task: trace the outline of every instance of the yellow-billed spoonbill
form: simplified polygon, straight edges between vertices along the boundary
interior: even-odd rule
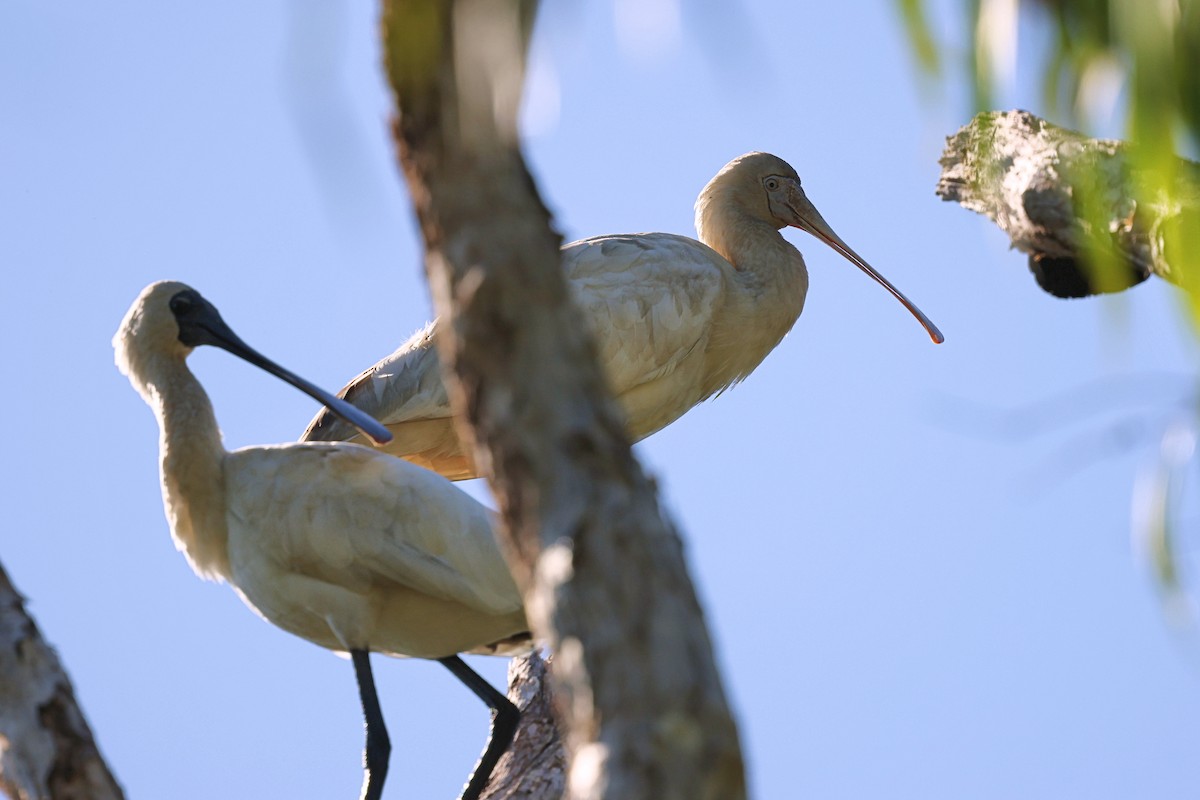
[[[562,262],[571,295],[595,339],[610,388],[625,412],[629,431],[635,442],[661,429],[698,404],[747,377],[793,326],[802,311],[809,282],[804,258],[778,231],[789,225],[808,232],[840,253],[892,293],[921,323],[935,342],[943,342],[942,334],[918,308],[842,241],[807,198],[794,168],[768,153],[748,153],[728,163],[703,189],[695,205],[698,240],[666,233],[604,236],[581,240],[563,247]],[[355,378],[338,394],[384,423],[395,436],[383,449],[456,480],[478,475],[456,434],[434,344],[436,321],[414,335],[395,352]],[[360,438],[356,428],[323,409],[301,437],[306,441],[339,441]]]

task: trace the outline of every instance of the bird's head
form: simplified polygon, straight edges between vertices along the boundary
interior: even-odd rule
[[[195,291],[185,284],[175,281],[160,281],[147,286],[129,308],[112,340],[116,364],[121,373],[127,375],[142,395],[146,393],[146,381],[152,371],[151,364],[161,358],[183,360],[194,348],[181,340],[179,325],[170,307],[171,299],[179,293]]]
[[[919,320],[935,343],[945,340],[933,323],[897,289],[846,244],[823,218],[804,192],[797,172],[785,161],[769,153],[752,152],[730,161],[709,183],[701,193],[696,205],[696,226],[702,241],[722,238],[712,229],[725,225],[738,216],[769,225],[777,230],[791,226],[809,233],[845,257],[891,293]]]
[[[752,152],[734,159],[724,166],[703,191],[697,206],[713,202],[721,202],[745,215],[769,224],[778,230],[790,226],[806,231],[845,255],[846,246],[826,222],[806,195],[796,170],[781,158],[765,152]]]
[[[176,281],[160,281],[146,287],[131,306],[113,339],[118,367],[126,374],[137,374],[136,365],[145,360],[162,356],[178,359],[186,358],[196,346],[213,344],[245,358],[247,352],[254,352],[227,325],[214,305],[189,285]]]
[[[308,394],[373,440],[382,443],[391,440],[390,432],[370,416],[273,362],[246,344],[225,322],[216,307],[195,290],[181,282],[163,281],[152,284],[142,291],[125,316],[113,340],[116,364],[148,402],[154,403],[160,380],[170,373],[170,362],[182,362],[196,346],[213,344],[263,369]]]
[[[779,229],[789,225],[801,227],[796,209],[806,203],[799,176],[788,163],[770,153],[752,152],[734,159],[725,165],[701,192],[696,205],[696,225],[703,239],[705,226],[713,224],[712,219],[720,213],[719,209],[736,209],[740,214]]]

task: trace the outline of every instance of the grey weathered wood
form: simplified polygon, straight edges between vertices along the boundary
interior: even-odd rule
[[[1013,247],[1029,255],[1029,266],[1042,288],[1059,297],[1076,297],[1123,290],[1154,274],[1187,287],[1186,261],[1196,257],[1194,233],[1200,214],[1200,164],[1176,158],[1173,199],[1168,200],[1138,161],[1137,152],[1126,142],[1091,138],[1051,124],[1025,111],[983,112],[949,138],[941,159],[942,171],[936,194],[991,218],[1010,237]]]
[[[509,667],[509,699],[521,710],[522,718],[512,745],[497,767],[481,800],[535,800],[561,797],[565,789],[566,771],[566,756],[554,717],[546,662],[535,652],[512,660]]]
[[[23,600],[0,565],[0,791],[15,800],[119,800],[125,796],[97,749],[90,729],[76,701],[71,684],[54,650],[49,646],[25,608]]]
[[[475,458],[497,496],[510,563],[523,590],[533,631],[555,652],[552,675],[569,756],[568,797],[586,800],[738,800],[746,795],[738,734],[724,695],[703,615],[686,570],[680,538],[657,502],[655,488],[632,456],[619,411],[607,394],[591,342],[570,306],[560,268],[557,236],[517,147],[516,112],[535,3],[530,0],[388,0],[383,28],[389,78],[399,104],[394,137],[426,244],[426,268],[442,326],[439,346],[451,399]]]

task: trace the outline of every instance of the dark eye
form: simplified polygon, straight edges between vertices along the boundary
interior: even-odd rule
[[[173,314],[178,315],[184,314],[191,310],[194,304],[192,298],[185,292],[181,292],[172,297],[169,302],[169,307]]]
[[[779,189],[780,183],[778,179],[772,177],[766,179],[764,183],[765,187],[768,191],[775,191]]]

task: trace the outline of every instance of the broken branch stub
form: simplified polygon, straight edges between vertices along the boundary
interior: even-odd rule
[[[1200,165],[1175,157],[1168,173],[1152,170],[1134,145],[1114,140],[1094,139],[1050,123],[1024,111],[982,112],[949,139],[940,161],[942,172],[936,192],[942,198],[989,217],[1009,236],[1013,247],[1029,255],[1030,269],[1041,288],[1058,297],[1080,297],[1126,289],[1156,275],[1188,289],[1188,262],[1196,252],[1190,241],[1200,210]]]

